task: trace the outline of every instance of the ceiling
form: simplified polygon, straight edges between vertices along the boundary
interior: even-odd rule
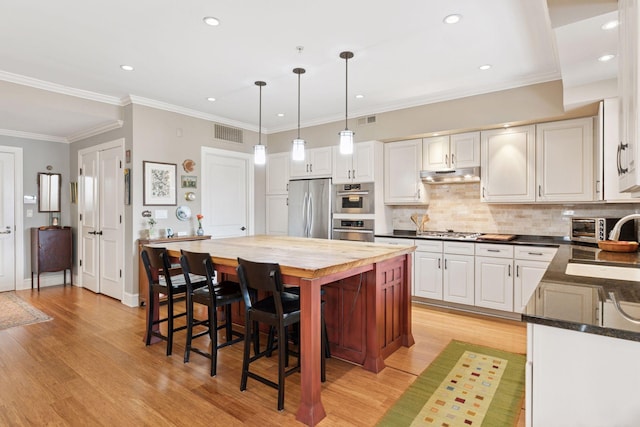
[[[184,2],[163,0],[53,1],[4,0],[0,4],[0,15],[4,17],[0,31],[0,101],[0,134],[69,142],[96,129],[106,129],[119,123],[122,106],[131,102],[174,111],[246,129],[258,130],[259,90],[254,81],[267,81],[262,91],[262,130],[268,134],[297,127],[297,77],[292,68],[302,67],[300,101],[301,127],[344,119],[347,99],[349,118],[563,78],[584,79],[577,71],[561,59],[546,0],[406,0],[402,2],[338,1],[280,0],[276,2],[191,0]],[[562,11],[561,27],[573,24],[566,3],[607,3],[610,11],[612,0],[549,0],[550,8]],[[563,49],[586,56],[593,45],[581,42],[582,32],[577,30],[563,39]],[[345,49],[355,53],[348,63],[348,95],[345,99],[345,61],[338,56]],[[221,25],[214,27],[203,24],[203,16],[218,17]],[[458,24],[445,24],[442,19],[451,14],[463,15]],[[589,80],[603,78],[602,69],[590,72]],[[119,69],[123,63],[135,67],[133,72]],[[482,64],[491,64],[489,71],[478,70]]]

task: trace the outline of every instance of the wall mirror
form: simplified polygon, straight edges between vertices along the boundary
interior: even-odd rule
[[[61,174],[57,173],[48,173],[40,172],[38,175],[38,208],[39,212],[60,212],[61,178]]]

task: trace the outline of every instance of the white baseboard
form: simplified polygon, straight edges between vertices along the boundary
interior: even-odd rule
[[[57,272],[53,273],[40,273],[40,286],[41,288],[45,287],[61,285],[64,283],[64,276],[62,272]],[[31,277],[24,279],[22,283],[16,281],[17,290],[22,290],[31,289]],[[37,290],[37,275],[34,274],[33,281],[33,288]],[[70,284],[70,274],[66,274],[66,285]],[[79,286],[76,282],[74,276],[74,286]]]
[[[64,283],[64,276],[62,272],[55,272],[53,273],[41,273],[40,278],[40,286],[41,288],[60,285]],[[135,293],[135,294],[124,292],[121,302],[123,304],[130,307],[139,307],[140,303],[139,293]],[[17,290],[24,290],[31,289],[31,278],[25,278],[22,283],[17,282]],[[37,276],[34,275],[33,289],[37,289]],[[78,282],[75,276],[73,286],[82,287]],[[69,274],[67,274],[66,281],[68,285],[70,282]]]

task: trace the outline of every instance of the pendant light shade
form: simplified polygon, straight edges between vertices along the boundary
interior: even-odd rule
[[[292,72],[298,75],[298,98],[297,102],[298,112],[297,135],[297,138],[293,140],[292,155],[292,160],[297,161],[304,161],[305,157],[305,140],[300,138],[300,78],[301,74],[306,73],[305,69],[301,68],[295,68]]]
[[[258,144],[254,146],[254,164],[259,165],[264,165],[266,162],[266,146],[261,144],[261,119],[262,91],[262,87],[266,85],[266,82],[262,81],[256,81],[255,85],[259,86],[259,94],[260,92],[259,101],[259,139]]]
[[[347,125],[348,121],[348,59],[353,58],[354,54],[349,51],[345,51],[340,53],[340,58],[345,59],[345,130],[339,132],[340,140],[340,153],[346,155],[353,153],[353,146],[354,132],[349,130]]]

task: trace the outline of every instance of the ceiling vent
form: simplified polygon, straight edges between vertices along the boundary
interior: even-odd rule
[[[217,124],[214,124],[214,138],[217,139],[232,142],[239,143],[243,143],[243,130],[241,129],[231,127]]]
[[[357,125],[360,126],[368,125],[377,123],[376,122],[376,116],[375,115],[369,116],[358,118],[357,121]]]

